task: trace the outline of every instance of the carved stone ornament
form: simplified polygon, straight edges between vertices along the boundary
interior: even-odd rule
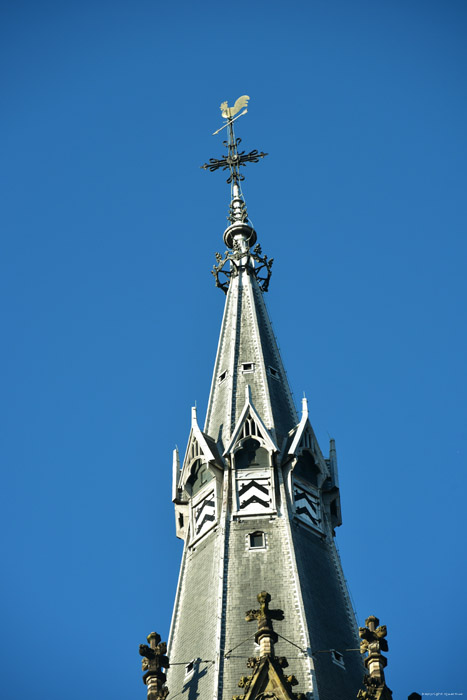
[[[388,651],[388,644],[386,640],[387,632],[386,626],[379,626],[379,620],[376,616],[371,616],[365,620],[366,627],[359,628],[360,644],[360,650],[361,654],[368,654],[364,660],[364,664],[368,672],[364,677],[363,682],[365,686],[365,690],[359,690],[357,697],[360,700],[392,700],[392,693],[386,684],[385,680],[384,669],[387,664],[387,659],[383,656],[382,651]]]
[[[245,617],[246,621],[256,620],[258,623],[258,631],[255,636],[255,642],[260,643],[262,637],[269,636],[273,642],[277,641],[277,634],[273,631],[272,620],[284,620],[284,614],[282,610],[269,610],[269,602],[271,601],[271,597],[269,593],[263,591],[258,594],[257,598],[260,605],[260,610],[248,610]]]
[[[165,642],[161,642],[161,637],[157,633],[153,632],[146,637],[150,645],[143,644],[139,646],[139,654],[143,657],[142,664],[142,670],[145,671],[142,679],[147,687],[147,694],[148,700],[165,700],[169,692],[168,688],[165,686],[166,676],[163,670],[169,669],[169,660],[166,655],[167,647]]]
[[[258,630],[255,636],[255,640],[260,646],[260,657],[249,657],[246,666],[253,671],[250,676],[242,676],[238,684],[245,694],[233,696],[233,700],[305,700],[305,695],[301,693],[294,693],[291,688],[299,683],[293,674],[286,676],[283,671],[288,665],[286,657],[276,657],[274,653],[274,643],[277,639],[277,634],[273,631],[272,620],[284,620],[284,614],[282,610],[272,610],[268,607],[271,600],[269,593],[262,591],[257,597],[260,604],[259,609],[249,610],[246,614],[245,621],[256,621],[258,625]]]

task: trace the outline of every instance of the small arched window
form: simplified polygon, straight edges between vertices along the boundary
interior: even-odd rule
[[[264,468],[269,467],[269,453],[259,442],[259,441],[252,438],[249,438],[242,443],[242,447],[235,454],[235,465],[237,469],[256,468]]]
[[[311,452],[305,449],[298,458],[294,471],[295,475],[299,476],[306,480],[313,485],[319,487],[319,482],[320,470]]]
[[[188,479],[188,483],[191,487],[191,494],[194,495],[209,481],[213,478],[213,476],[208,467],[207,463],[203,462],[199,459],[194,462],[191,470],[191,474]]]

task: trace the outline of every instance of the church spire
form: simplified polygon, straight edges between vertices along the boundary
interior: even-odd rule
[[[248,218],[245,200],[239,184],[245,179],[241,169],[248,163],[255,163],[268,154],[254,149],[248,153],[239,150],[240,139],[235,136],[233,122],[245,113],[249,97],[241,96],[230,109],[225,101],[221,106],[222,115],[226,120],[224,126],[228,131],[228,140],[223,142],[227,149],[227,155],[220,159],[212,158],[201,167],[213,171],[220,169],[230,171],[227,181],[231,186],[231,199],[228,219],[230,223],[224,233],[224,241],[229,249],[223,255],[216,253],[216,264],[212,271],[217,284],[227,295],[225,310],[207,412],[205,431],[224,451],[229,444],[234,449],[231,439],[234,434],[242,435],[241,420],[257,422],[260,433],[259,421],[252,417],[258,415],[278,451],[285,436],[296,425],[297,419],[294,403],[263,297],[269,286],[273,261],[263,254],[260,246],[256,243],[257,235]],[[243,398],[249,386],[248,399]],[[247,402],[252,409],[247,411]]]
[[[363,670],[356,648],[355,622],[333,537],[335,527],[341,523],[336,457],[332,445],[329,460],[324,459],[310,422],[306,401],[299,421],[286,374],[264,300],[269,283],[272,262],[259,248],[240,187],[243,167],[267,154],[240,151],[233,124],[245,111],[249,97],[243,96],[230,109],[225,102],[221,107],[228,135],[226,156],[206,162],[204,169],[228,171],[231,190],[229,225],[224,233],[225,254],[217,254],[213,272],[217,286],[225,292],[226,298],[205,423],[202,429],[194,412],[183,463],[175,454],[173,465],[176,533],[185,543],[169,641],[171,664],[167,675],[171,695],[204,700],[231,700],[239,684],[244,693],[235,700],[259,700],[273,694],[279,700],[302,700],[291,690],[295,682],[313,700],[347,700],[356,696]],[[284,675],[280,662],[289,645],[294,646],[296,679]],[[260,610],[249,610],[243,622],[240,613],[248,607],[259,589]],[[249,623],[255,619],[259,624],[257,633],[252,636]],[[286,612],[268,609],[270,598]],[[244,677],[245,656],[252,674]]]

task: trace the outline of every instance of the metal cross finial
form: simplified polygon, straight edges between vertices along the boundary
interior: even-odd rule
[[[212,172],[218,169],[226,170],[229,169],[230,173],[227,183],[237,185],[244,180],[244,176],[240,171],[240,167],[244,167],[246,163],[251,162],[255,163],[268,154],[255,149],[247,154],[243,151],[238,152],[238,147],[241,142],[241,138],[236,138],[234,133],[233,122],[247,112],[246,106],[248,103],[249,97],[245,95],[237,99],[233,107],[229,108],[227,102],[223,102],[221,105],[222,116],[228,121],[213,134],[216,134],[224,128],[228,128],[229,136],[228,140],[223,142],[229,152],[221,159],[210,158],[208,163],[201,166],[201,168]],[[241,108],[245,107],[244,111],[237,115]]]

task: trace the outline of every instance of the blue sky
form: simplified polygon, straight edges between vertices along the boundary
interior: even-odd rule
[[[167,638],[181,554],[170,498],[171,454],[174,445],[186,446],[193,402],[204,416],[224,299],[210,275],[216,249],[222,252],[229,193],[224,176],[199,170],[200,164],[223,153],[222,137],[210,135],[221,124],[219,103],[249,94],[249,112],[237,125],[245,147],[270,153],[260,164],[249,166],[243,190],[263,251],[276,259],[267,301],[297,403],[305,390],[314,427],[324,451],[331,434],[337,441],[344,523],[337,538],[360,623],[371,613],[389,627],[388,683],[397,699],[413,692],[464,692],[465,549],[466,377],[465,283],[467,146],[467,8],[464,2],[373,1],[190,3],[19,0],[1,3],[0,55],[2,238],[1,282],[3,295],[2,506],[2,696],[14,700],[32,691],[37,700],[145,697],[137,646],[153,628]]]

